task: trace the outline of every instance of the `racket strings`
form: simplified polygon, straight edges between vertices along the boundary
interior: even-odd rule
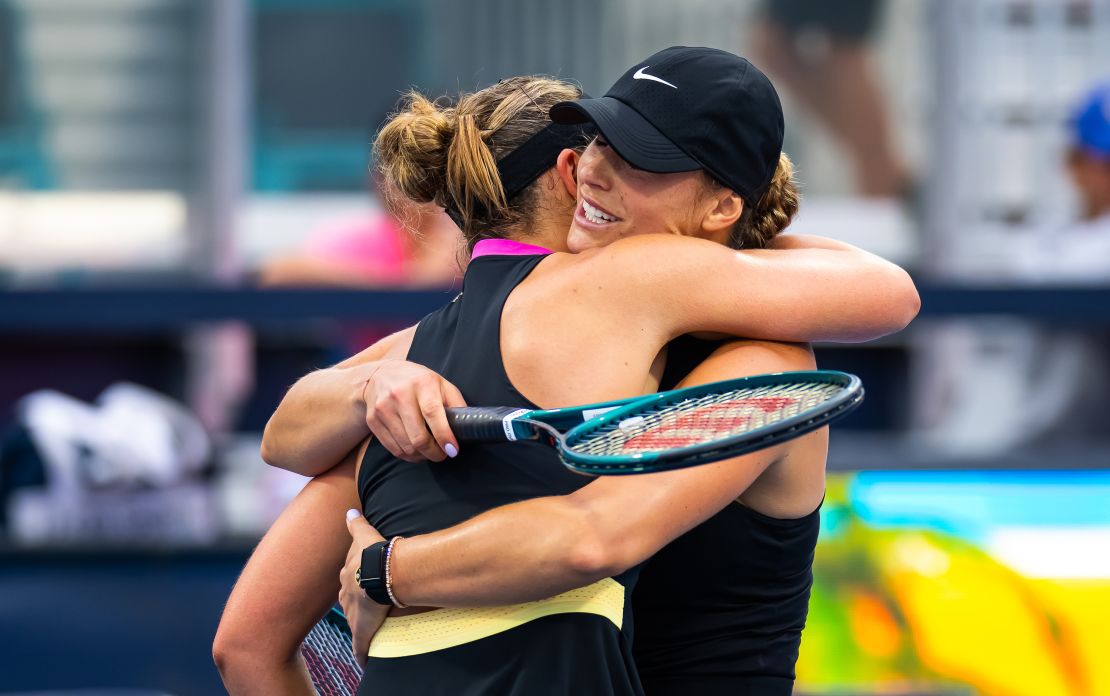
[[[362,673],[352,654],[351,635],[345,626],[339,626],[329,615],[316,624],[305,639],[301,647],[301,653],[313,683],[319,696],[350,696],[357,691]]]
[[[650,411],[611,424],[598,430],[572,447],[573,451],[597,456],[630,455],[671,450],[735,437],[795,416],[821,405],[843,391],[843,385],[823,382],[800,382],[787,385],[780,384],[716,393],[668,404],[664,403]]]

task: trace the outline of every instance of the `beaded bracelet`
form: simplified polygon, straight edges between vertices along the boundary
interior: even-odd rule
[[[407,608],[407,606],[398,600],[394,594],[392,585],[391,564],[393,548],[395,543],[404,537],[396,536],[391,538],[387,546],[385,556],[385,567],[384,571],[385,579],[385,587],[388,597],[395,607],[400,608]]]

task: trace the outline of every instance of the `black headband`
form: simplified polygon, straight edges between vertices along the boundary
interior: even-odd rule
[[[510,200],[553,166],[559,153],[564,149],[583,146],[597,132],[593,124],[588,123],[567,125],[551,123],[530,138],[524,143],[497,162],[498,174],[506,195],[506,201]],[[462,213],[451,200],[446,207],[447,213],[460,229],[464,229]]]

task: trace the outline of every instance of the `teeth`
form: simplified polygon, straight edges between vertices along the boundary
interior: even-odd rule
[[[590,221],[596,224],[602,224],[615,221],[616,218],[603,213],[595,207],[584,201],[582,203],[584,216]]]

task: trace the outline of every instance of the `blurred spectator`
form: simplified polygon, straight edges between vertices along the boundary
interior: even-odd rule
[[[259,281],[262,286],[369,287],[395,286],[448,287],[461,275],[460,253],[462,240],[459,230],[443,211],[431,204],[418,204],[383,195],[381,199],[389,201],[392,214],[385,212],[358,218],[329,222],[311,231],[302,249],[298,252],[268,260],[260,269]]]
[[[1105,282],[1110,279],[1110,81],[1093,88],[1075,108],[1070,123],[1070,147],[1067,157],[1067,171],[1078,195],[1080,206],[1079,219],[1065,231],[1061,238],[1054,266],[1057,274],[1075,279]]]
[[[757,62],[768,71],[778,84],[785,86],[832,134],[845,148],[853,163],[859,194],[871,197],[900,197],[907,193],[911,185],[910,176],[891,139],[889,119],[881,88],[872,64],[871,42],[882,7],[879,0],[842,0],[838,3],[819,0],[767,0],[763,8],[763,21],[757,24],[753,39],[753,50]]]
[[[1110,406],[1110,363],[1106,358],[1107,337],[1088,329],[1046,328],[1030,322],[999,319],[955,322],[934,330],[923,356],[919,394],[921,414],[928,423],[924,435],[935,446],[967,453],[995,454],[1040,441],[1077,439],[1081,442],[1106,435],[1105,413]],[[1037,240],[1023,273],[1029,280],[1104,285],[1110,282],[1110,82],[1091,89],[1077,104],[1068,123],[1067,173],[1075,187],[1080,206],[1078,219],[1063,229]]]
[[[1110,164],[1110,81],[1096,87],[1088,93],[1075,110],[1072,119],[1072,144],[1068,164],[1069,172],[1083,200],[1083,219],[1103,218],[1104,223],[1110,220]]]

